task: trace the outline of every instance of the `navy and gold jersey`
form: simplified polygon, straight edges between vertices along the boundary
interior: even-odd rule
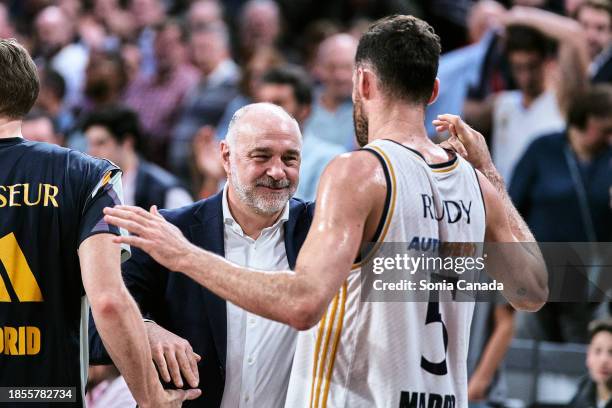
[[[120,230],[103,222],[103,208],[121,203],[121,171],[109,161],[93,158],[79,152],[43,143],[32,142],[18,138],[0,139],[0,386],[76,387],[77,405],[82,405],[82,393],[88,365],[86,332],[87,306],[81,275],[77,250],[83,241],[97,233],[119,234]]]

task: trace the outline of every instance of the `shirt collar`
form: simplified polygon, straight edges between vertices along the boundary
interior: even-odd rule
[[[228,200],[227,196],[228,192],[228,183],[226,183],[223,189],[222,200],[222,212],[223,216],[224,224],[231,226],[240,226],[233,217],[229,208]],[[277,227],[281,225],[285,222],[289,220],[289,214],[290,206],[288,201],[282,213],[276,222],[271,226],[264,229],[265,230],[272,229]]]

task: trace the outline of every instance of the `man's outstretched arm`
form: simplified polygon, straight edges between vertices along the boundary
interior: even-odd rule
[[[535,311],[542,307],[548,296],[548,277],[544,261],[535,239],[529,228],[514,206],[506,190],[503,180],[493,164],[483,136],[466,124],[456,115],[445,114],[438,117],[433,123],[438,131],[449,131],[451,137],[444,143],[445,147],[451,148],[467,160],[475,167],[482,191],[487,213],[485,241],[496,244],[486,248],[493,250],[487,270],[492,277],[504,283],[504,295],[514,308]]]
[[[316,324],[348,275],[360,247],[365,224],[378,197],[384,202],[386,191],[384,174],[376,158],[368,152],[355,152],[338,157],[328,166],[321,179],[318,192],[317,209],[310,231],[297,259],[295,271],[267,272],[240,267],[218,256],[197,247],[188,242],[177,228],[165,221],[154,208],[149,212],[133,207],[122,206],[105,209],[107,222],[125,228],[138,236],[116,237],[114,242],[122,242],[139,247],[150,254],[156,261],[174,271],[182,272],[223,298],[253,313],[288,324],[302,330],[310,328]]]
[[[98,330],[109,354],[123,376],[139,406],[146,407],[166,407],[180,406],[183,400],[197,398],[200,394],[200,390],[178,391],[164,391],[159,380],[151,358],[151,354],[145,333],[145,328],[138,307],[123,283],[120,268],[120,246],[113,242],[113,234],[96,234],[84,240],[78,249],[84,287],[88,297]]]

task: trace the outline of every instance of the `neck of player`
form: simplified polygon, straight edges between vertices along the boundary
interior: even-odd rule
[[[371,109],[368,116],[368,141],[372,142],[379,139],[390,139],[414,149],[418,151],[425,157],[426,161],[433,164],[448,161],[450,157],[448,153],[430,140],[424,125],[425,117],[424,107],[418,107],[408,104],[397,103],[380,105]]]
[[[5,119],[1,118],[0,121],[0,138],[8,138],[17,137],[21,136],[21,126],[22,120],[15,120]]]
[[[240,226],[244,234],[255,240],[259,237],[263,229],[271,226],[277,221],[283,210],[273,214],[269,215],[256,212],[246,204],[239,199],[231,183],[229,186],[227,198],[230,211],[233,218]]]

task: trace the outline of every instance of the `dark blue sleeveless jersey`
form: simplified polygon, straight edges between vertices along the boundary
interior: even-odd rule
[[[103,222],[103,208],[121,203],[120,170],[108,161],[97,159],[75,151],[47,144],[27,141],[21,138],[0,139],[0,386],[19,386],[76,387],[77,406],[83,405],[81,393],[88,365],[86,342],[86,307],[77,250],[83,241],[97,233],[120,234],[119,230]]]

